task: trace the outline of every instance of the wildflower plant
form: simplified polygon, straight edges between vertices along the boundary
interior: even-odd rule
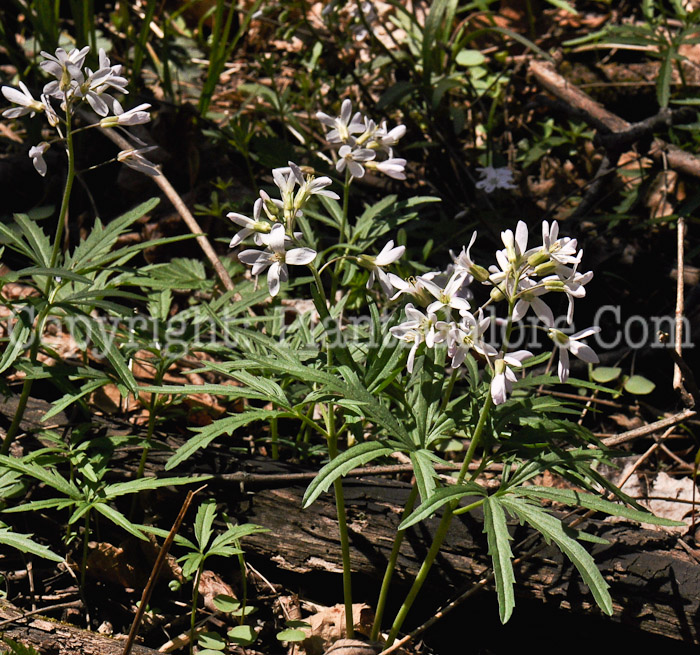
[[[50,316],[79,325],[75,336],[87,339],[96,344],[111,365],[113,375],[126,393],[135,390],[136,383],[112,335],[107,334],[95,319],[95,312],[100,311],[117,316],[130,314],[130,309],[114,302],[114,298],[136,300],[139,295],[121,288],[111,264],[124,265],[148,244],[138,244],[114,250],[115,243],[121,233],[155,206],[155,201],[147,202],[106,226],[97,220],[91,234],[69,254],[62,251],[76,169],[74,135],[78,132],[97,128],[120,129],[150,122],[149,105],[145,103],[126,111],[119,100],[126,92],[127,81],[121,74],[121,66],[112,64],[103,49],[98,52],[98,66],[94,71],[86,64],[90,51],[89,47],[67,51],[59,47],[54,53],[42,52],[41,70],[49,77],[37,99],[24,82],[20,81],[18,87],[2,86],[2,94],[13,105],[2,112],[7,119],[45,118],[45,139],[30,148],[28,153],[38,174],[45,176],[49,170],[44,156],[49,148],[61,147],[66,155],[66,173],[62,199],[53,234],[49,236],[26,215],[15,216],[16,230],[0,224],[0,234],[8,247],[30,262],[31,266],[4,277],[3,282],[23,282],[35,288],[37,295],[18,302],[3,300],[16,318],[9,341],[0,359],[0,373],[13,366],[22,367],[25,377],[17,411],[0,448],[0,453],[7,454],[19,430],[34,379],[43,375],[38,360],[44,329]],[[142,154],[150,149],[134,139],[134,148],[119,153],[115,159],[153,176],[160,173]],[[72,402],[110,380],[110,375],[99,374],[93,377],[89,366],[73,379],[79,380],[92,377],[79,392],[67,379],[63,387]],[[22,354],[29,348],[28,362],[22,362]],[[85,124],[85,115],[93,115],[92,121]]]
[[[203,367],[236,380],[238,386],[212,385],[211,392],[246,396],[269,405],[251,408],[202,428],[168,461],[171,469],[224,433],[255,421],[267,421],[274,441],[280,417],[299,422],[299,435],[317,434],[326,442],[329,460],[309,487],[303,501],[307,507],[333,486],[340,534],[347,633],[352,636],[350,543],[341,478],[350,470],[398,452],[409,457],[415,476],[379,593],[372,639],[380,636],[393,573],[406,529],[439,512],[442,516],[425,559],[384,641],[389,646],[396,638],[438,554],[454,516],[481,508],[495,575],[502,621],[508,620],[514,607],[512,557],[507,526],[508,515],[528,524],[560,547],[581,573],[603,611],[613,612],[606,582],[576,537],[593,538],[569,528],[539,501],[546,499],[646,521],[665,523],[642,510],[592,468],[606,453],[590,447],[591,433],[565,417],[574,410],[552,397],[538,398],[531,389],[568,380],[570,353],[588,363],[598,358],[583,340],[595,327],[570,336],[555,318],[553,299],[564,299],[567,310],[562,320],[570,326],[576,300],[584,297],[593,273],[579,271],[584,257],[575,239],[559,236],[558,223],[543,222],[541,240],[532,241],[525,222],[501,233],[502,246],[490,264],[472,255],[477,235],[441,269],[406,277],[405,247],[388,238],[388,227],[376,218],[393,199],[382,200],[352,222],[348,214],[347,192],[359,166],[375,160],[365,152],[342,165],[341,150],[336,169],[345,175],[343,206],[338,205],[329,177],[316,178],[293,163],[271,172],[280,197],[261,192],[250,217],[232,213],[227,216],[242,229],[231,241],[255,278],[266,273],[270,296],[283,294],[287,282],[297,290],[309,282],[316,318],[306,310],[293,321],[288,332],[279,334],[268,322],[265,332],[218,320],[220,331],[236,341],[228,362]],[[536,354],[511,345],[520,320],[534,312],[560,357],[559,375],[525,376],[526,369],[550,357],[549,353]],[[320,114],[330,141],[358,152],[381,140],[375,134],[361,141],[372,123],[344,102],[339,117]],[[445,484],[436,471],[446,443],[457,438],[465,443],[461,464],[452,484]],[[571,493],[533,485],[533,478],[546,470],[556,471],[586,491]],[[494,492],[481,483],[478,475],[494,462],[503,466],[500,483]],[[354,325],[348,298],[360,292],[370,321]],[[323,249],[313,220],[337,230],[339,242]],[[524,447],[522,433],[535,432],[538,446]],[[186,393],[190,390],[164,386],[152,389],[164,394]],[[492,326],[503,328],[500,343],[490,336]],[[316,194],[327,213],[320,212],[310,201]],[[576,385],[605,390],[592,383],[577,379]],[[625,505],[603,498],[601,493],[624,501]],[[252,240],[256,248],[245,248],[245,240]],[[404,203],[400,209],[409,214],[411,205]],[[383,316],[380,307],[392,308]]]

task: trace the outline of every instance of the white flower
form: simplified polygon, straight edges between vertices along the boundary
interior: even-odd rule
[[[271,296],[276,296],[279,292],[281,282],[286,282],[289,278],[287,264],[296,265],[306,265],[311,263],[316,256],[316,252],[309,248],[296,248],[289,250],[285,249],[291,240],[285,233],[284,225],[278,223],[273,226],[269,234],[263,237],[263,241],[269,249],[262,251],[250,249],[239,253],[238,257],[241,262],[252,266],[252,275],[257,276],[269,267],[268,276],[268,287]]]
[[[50,144],[46,142],[42,142],[37,145],[31,147],[28,154],[31,159],[34,166],[37,171],[42,177],[46,175],[47,170],[47,166],[43,156],[50,146]]]
[[[367,161],[365,164],[366,168],[375,169],[394,179],[405,180],[406,178],[405,172],[406,160],[401,158],[392,158],[379,162],[375,161]]]
[[[301,176],[300,189],[299,187],[294,198],[294,206],[297,211],[301,211],[311,196],[318,195],[328,197],[337,200],[339,199],[338,194],[325,188],[332,184],[332,179],[326,176],[316,177],[312,175]],[[302,171],[294,164],[289,162],[290,168],[294,166],[299,172],[300,176]]]
[[[378,147],[386,152],[391,156],[391,148],[397,145],[399,140],[406,134],[406,126],[400,124],[389,130],[387,128],[386,121],[382,121],[380,125],[376,129],[373,136],[374,141],[376,142]]]
[[[157,176],[161,174],[159,170],[155,164],[142,156],[146,153],[157,149],[159,146],[149,146],[138,149],[131,149],[120,151],[117,156],[117,160],[134,169],[150,176]]]
[[[502,232],[501,237],[505,247],[505,253],[507,260],[511,265],[516,267],[520,264],[527,249],[528,233],[527,225],[522,221],[518,221],[515,234],[509,229]]]
[[[484,342],[483,336],[490,324],[490,317],[483,317],[480,309],[476,317],[467,311],[460,312],[462,319],[459,324],[453,323],[448,335],[448,354],[452,359],[452,368],[456,369],[463,363],[468,352],[473,350],[487,357],[495,357],[497,353],[496,349]]]
[[[560,275],[549,276],[543,279],[542,282],[547,290],[554,291],[562,291],[566,293],[568,301],[567,321],[570,325],[573,319],[574,303],[574,299],[579,298],[583,298],[586,294],[585,285],[591,281],[593,277],[593,272],[580,273],[573,269],[568,269],[568,277],[564,278]]]
[[[437,343],[443,342],[447,337],[450,325],[443,321],[438,321],[434,313],[424,314],[409,303],[405,308],[406,322],[390,328],[391,334],[396,338],[412,345],[407,360],[407,369],[409,373],[413,372],[415,357],[417,350],[421,343],[426,343],[427,348],[432,348]]]
[[[349,99],[345,99],[342,104],[340,116],[336,117],[332,117],[322,112],[317,112],[316,116],[319,121],[325,125],[333,128],[327,133],[326,138],[329,143],[347,143],[352,139],[351,135],[362,133],[365,129],[364,119],[359,111],[351,119],[352,111],[352,104]]]
[[[600,327],[591,327],[569,336],[559,330],[552,328],[548,329],[548,335],[557,347],[559,352],[558,375],[561,382],[566,382],[569,376],[569,352],[583,361],[589,363],[598,363],[599,360],[595,352],[587,345],[579,341],[600,331]]]
[[[450,251],[453,261],[455,271],[460,271],[470,275],[475,279],[483,283],[489,279],[489,274],[487,270],[481,266],[477,265],[473,260],[470,253],[472,247],[475,242],[478,233],[474,231],[470,240],[469,245],[465,248],[463,247],[461,252],[457,255]]]
[[[554,323],[554,318],[551,308],[539,297],[548,291],[545,287],[528,278],[522,278],[519,282],[517,296],[518,299],[513,310],[512,320],[516,322],[522,319],[525,315],[530,306],[546,326],[551,327]]]
[[[510,367],[520,367],[524,360],[532,356],[531,352],[524,350],[519,350],[505,355],[497,359],[494,363],[494,376],[491,383],[491,394],[494,404],[497,405],[504,403],[512,389],[512,384],[518,380]]]
[[[542,275],[554,272],[560,275],[565,275],[568,269],[567,264],[577,266],[582,256],[582,251],[577,253],[577,240],[568,237],[558,238],[559,228],[557,221],[552,221],[551,227],[547,221],[542,222],[542,246],[532,249],[525,254],[529,265],[535,268],[536,273]]]
[[[344,172],[346,165],[352,177],[359,178],[364,177],[365,170],[362,164],[375,158],[376,154],[373,150],[365,148],[354,148],[348,145],[342,145],[338,152],[339,158],[336,164],[336,168],[338,172]]]
[[[28,114],[32,117],[38,112],[45,112],[45,106],[42,102],[35,100],[26,85],[21,80],[19,83],[20,91],[12,87],[6,86],[1,87],[2,93],[9,102],[20,106],[9,108],[3,111],[3,116],[10,118],[16,118]]]
[[[235,247],[252,234],[256,245],[263,245],[263,234],[269,234],[272,226],[268,222],[259,220],[263,204],[263,199],[259,198],[254,202],[253,218],[251,219],[244,215],[233,212],[228,212],[227,217],[235,223],[243,227],[232,239],[229,248]]]
[[[151,119],[149,112],[147,110],[152,106],[149,104],[141,104],[125,112],[120,104],[116,103],[114,106],[114,116],[108,116],[100,120],[100,126],[107,128],[117,125],[125,125],[129,126],[148,123]]]
[[[455,309],[459,311],[468,311],[470,308],[470,304],[461,294],[467,275],[462,272],[457,272],[452,275],[443,288],[431,280],[426,279],[422,281],[422,285],[436,300],[426,307],[428,312],[436,312],[443,308],[451,309]]]
[[[476,183],[476,188],[483,189],[487,193],[492,193],[496,188],[509,189],[514,189],[518,187],[513,182],[513,172],[507,167],[495,168],[491,166],[485,167],[477,167],[476,169],[481,174],[482,179]]]
[[[85,82],[85,78],[81,70],[86,56],[89,51],[89,45],[80,50],[74,49],[68,54],[63,48],[57,48],[54,55],[44,51],[40,53],[45,59],[39,66],[44,70],[55,77],[56,81],[48,83],[44,88],[44,94],[63,100],[64,94],[70,90],[74,90]]]
[[[391,285],[396,291],[390,298],[390,300],[395,300],[405,293],[412,296],[419,302],[424,305],[428,305],[431,301],[431,296],[427,293],[423,284],[424,276],[413,277],[405,280],[392,273],[388,273],[388,279]]]
[[[387,273],[381,269],[397,261],[405,253],[405,246],[394,247],[394,241],[390,240],[384,247],[376,257],[361,254],[358,258],[358,263],[365,268],[370,269],[370,273],[366,288],[371,288],[377,278],[385,294],[388,296],[392,295],[393,288]]]

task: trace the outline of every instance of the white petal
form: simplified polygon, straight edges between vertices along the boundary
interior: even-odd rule
[[[569,376],[569,358],[568,351],[564,349],[559,349],[560,357],[558,368],[558,372],[559,378],[561,382],[566,382]]]
[[[267,278],[269,291],[271,296],[275,296],[279,293],[280,287],[280,278],[281,266],[279,262],[275,261],[270,267]]]
[[[544,301],[539,298],[535,298],[530,302],[536,314],[540,319],[543,323],[549,327],[554,324],[554,319],[552,311],[549,307]]]
[[[287,252],[285,257],[286,263],[294,265],[305,265],[311,263],[315,258],[317,253],[313,249],[307,248],[296,248]]]
[[[584,338],[600,332],[600,327],[596,326],[594,327],[590,327],[580,331],[576,333],[570,337],[572,340],[576,340]]]
[[[599,359],[598,357],[591,347],[583,343],[571,340],[570,345],[570,352],[583,361],[589,363],[598,363]]]
[[[505,374],[499,374],[494,377],[491,383],[491,395],[495,405],[499,405],[505,402],[507,398]]]

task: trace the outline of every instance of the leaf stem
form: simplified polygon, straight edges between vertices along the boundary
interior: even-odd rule
[[[370,638],[371,641],[376,641],[379,635],[384,611],[389,592],[390,584],[396,564],[405,533],[405,530],[398,530],[395,536],[392,551],[389,558],[380,590],[376,608],[375,617]],[[401,519],[401,521],[408,517],[413,510],[418,494],[418,487],[414,483],[406,503]]]

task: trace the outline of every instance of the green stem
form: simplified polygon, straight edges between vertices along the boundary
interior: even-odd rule
[[[412,585],[395,619],[385,645],[388,648],[395,640],[417,596],[421,589],[446,537],[459,500],[449,503],[446,507],[430,548]],[[492,403],[492,398],[489,392],[480,412],[480,416],[469,447],[464,460],[456,484],[462,484],[481,438]]]
[[[191,606],[190,629],[190,638],[189,649],[190,655],[193,655],[195,636],[196,612],[198,597],[198,589],[200,580],[204,565],[204,561],[203,559],[197,570],[197,573],[194,580],[192,606]]]
[[[339,244],[344,248],[341,256],[336,262],[334,269],[334,273],[331,286],[331,298],[335,300],[335,295],[342,266],[343,258],[348,252],[348,248],[346,242],[346,235],[348,219],[349,205],[349,192],[352,179],[349,169],[346,169],[345,181],[343,189],[343,201],[341,221],[339,232]]]
[[[347,638],[352,639],[354,635],[354,630],[352,604],[351,568],[349,538],[342,483],[339,477],[334,482],[335,501],[341,545],[341,552],[343,567],[343,592],[345,612],[345,618]],[[338,456],[338,436],[335,430],[335,418],[333,406],[329,405],[326,417],[327,424],[329,457],[331,461]]]
[[[272,418],[270,421],[271,452],[272,460],[279,460],[278,430],[278,425],[277,418]]]
[[[158,396],[157,394],[151,394],[149,402],[149,414],[146,437],[146,444],[142,452],[141,458],[137,472],[136,477],[138,479],[142,478],[143,476],[148,455],[150,451],[151,443],[155,427],[156,415],[156,411]],[[162,383],[159,379],[158,384]]]
[[[70,100],[66,94],[66,131],[65,136],[68,167],[66,181],[53,245],[49,267],[51,268],[55,266],[60,252],[63,233],[68,213],[70,198],[75,177],[75,161],[73,139],[73,134],[71,122],[71,109]]]
[[[375,617],[370,638],[371,641],[376,641],[378,638],[384,611],[389,592],[390,585],[393,575],[403,539],[405,534],[405,530],[399,530],[396,534],[391,554],[389,558],[380,590],[379,597],[377,603]],[[414,483],[406,503],[401,519],[402,522],[413,510],[418,494],[418,487]]]
[[[71,123],[71,108],[69,99],[66,95],[66,132],[65,136],[68,167],[66,180],[51,256],[47,267],[54,268],[60,251],[63,229],[68,213],[70,197],[75,176],[75,162]],[[33,378],[28,378],[24,381],[15,415],[0,447],[0,454],[5,455],[9,452],[11,445],[17,434],[24,415],[33,384]],[[43,328],[51,306],[50,295],[54,281],[53,277],[48,277],[44,293],[47,297],[47,305],[40,313],[35,327],[30,354],[30,363],[35,364],[43,332]]]
[[[351,181],[351,177],[349,169],[346,168],[346,172],[343,193],[343,200],[342,213],[339,238],[340,243],[345,243],[349,206],[349,192]]]
[[[85,515],[85,525],[83,539],[83,543],[80,578],[80,589],[84,594],[85,586],[88,552],[88,548],[90,533],[89,535],[90,521],[90,510],[88,510]]]

